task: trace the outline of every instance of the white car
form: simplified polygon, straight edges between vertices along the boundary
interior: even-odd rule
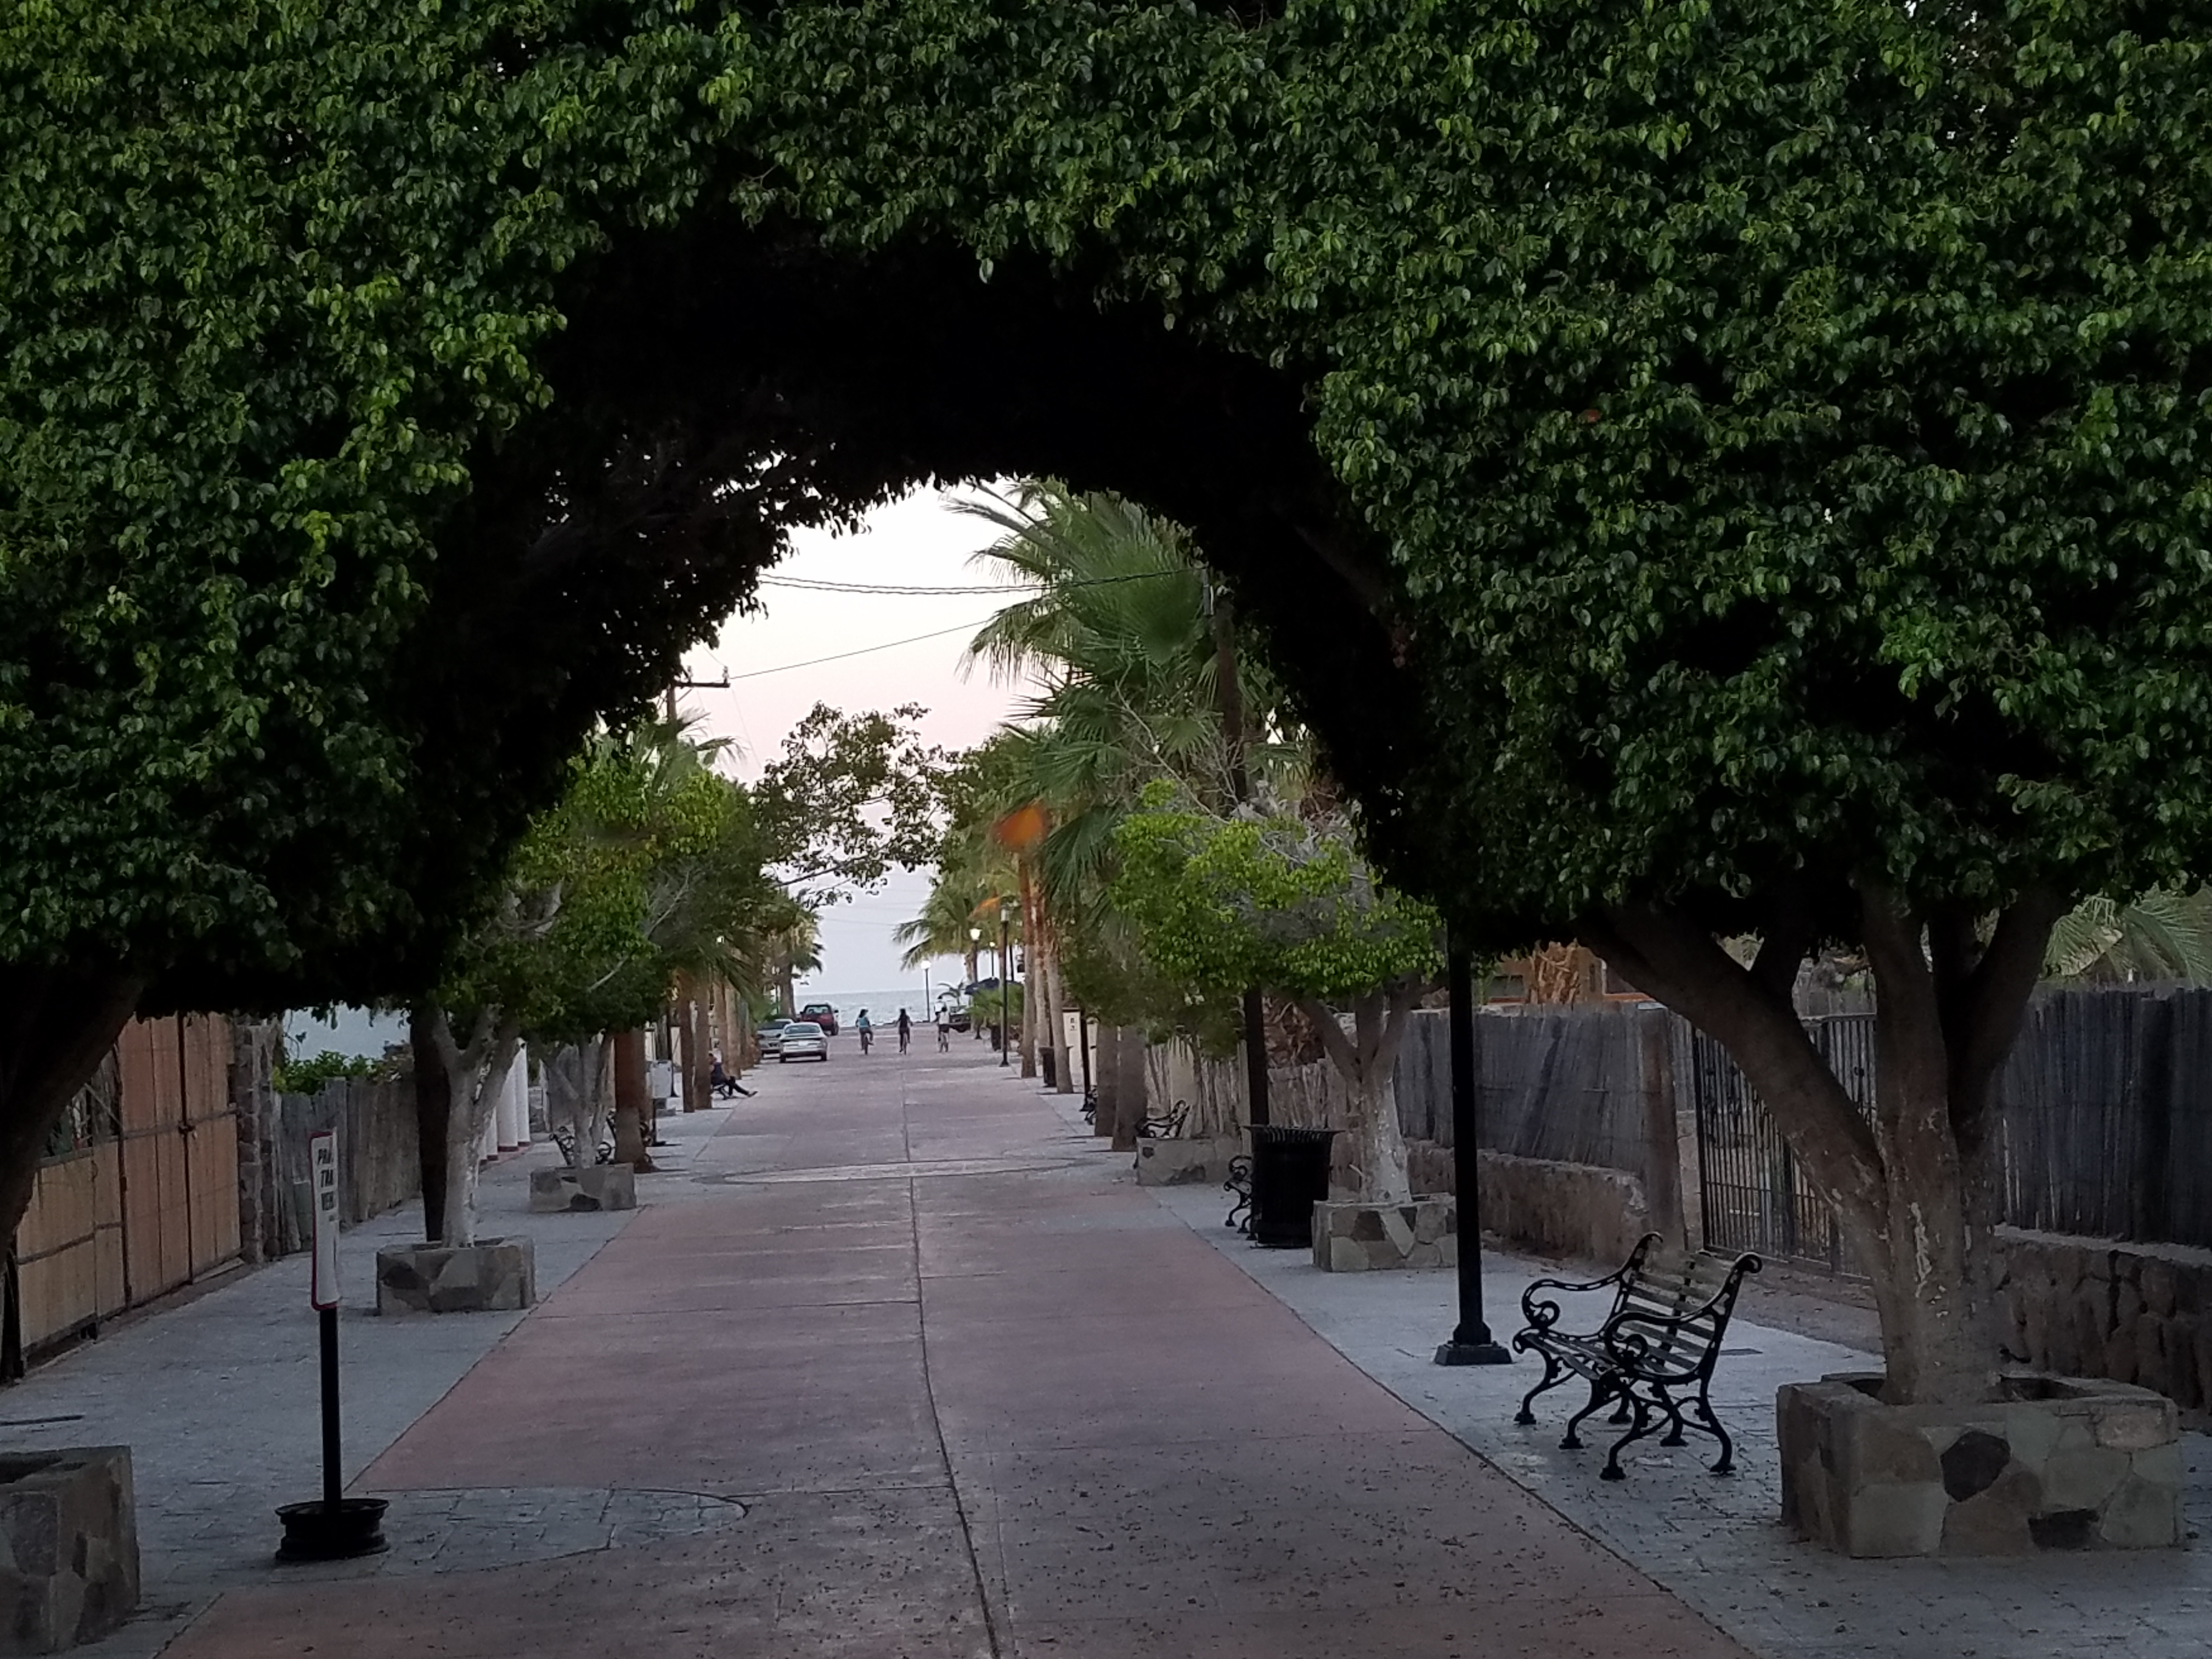
[[[782,1027],[777,1054],[780,1064],[796,1057],[816,1057],[826,1062],[829,1053],[829,1037],[819,1024],[798,1018]]]
[[[784,1032],[790,1022],[779,1018],[765,1022],[757,1031],[757,1041],[762,1057],[780,1056]]]

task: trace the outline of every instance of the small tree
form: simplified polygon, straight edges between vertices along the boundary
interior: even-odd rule
[[[1395,1060],[1409,1018],[1439,965],[1437,916],[1427,906],[1381,887],[1352,846],[1348,826],[1340,819],[1220,818],[1189,807],[1172,808],[1165,789],[1154,789],[1116,832],[1122,866],[1111,890],[1114,903],[1136,927],[1142,950],[1165,970],[1218,997],[1255,984],[1291,1000],[1307,1014],[1354,1101],[1351,1122],[1359,1197],[1377,1203],[1402,1201],[1411,1194],[1393,1082]],[[1340,1013],[1350,1012],[1352,1029],[1344,1030]]]

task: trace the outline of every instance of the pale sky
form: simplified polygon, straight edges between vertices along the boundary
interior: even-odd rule
[[[791,556],[768,573],[760,592],[766,612],[726,622],[713,649],[695,651],[687,659],[688,678],[696,680],[732,679],[729,690],[695,689],[682,692],[678,707],[700,716],[702,734],[733,741],[738,775],[750,780],[817,701],[851,712],[915,702],[930,710],[921,728],[927,741],[954,749],[972,746],[1014,709],[1021,689],[994,684],[981,667],[963,681],[957,666],[967,641],[1002,602],[988,595],[855,594],[801,591],[771,585],[778,578],[908,586],[985,586],[991,577],[967,565],[969,554],[998,538],[992,526],[954,513],[940,492],[919,492],[873,514],[855,535],[800,532]],[[921,976],[901,971],[890,930],[918,912],[927,890],[927,872],[895,872],[884,887],[823,911],[823,973],[800,986],[836,1000],[847,993],[912,990],[914,1009],[921,1007]],[[839,1003],[848,1019],[858,1010]]]

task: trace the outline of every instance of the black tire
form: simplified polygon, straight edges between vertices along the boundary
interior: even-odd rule
[[[778,1056],[778,1062],[780,1065],[787,1061],[787,1056],[780,1054]]]

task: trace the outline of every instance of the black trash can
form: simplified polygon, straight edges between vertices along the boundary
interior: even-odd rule
[[[1253,1127],[1251,1235],[1255,1243],[1271,1249],[1310,1248],[1313,1205],[1328,1198],[1331,1141],[1340,1131],[1264,1125]]]
[[[1055,1052],[1050,1046],[1040,1044],[1037,1050],[1044,1087],[1050,1089],[1057,1086],[1055,1059]]]

